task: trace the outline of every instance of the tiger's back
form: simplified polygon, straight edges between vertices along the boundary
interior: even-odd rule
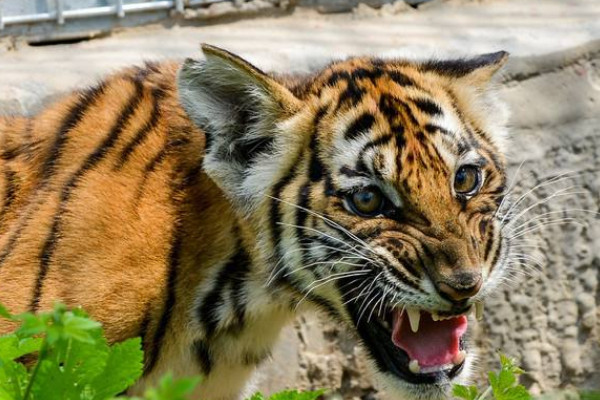
[[[200,176],[204,137],[189,121],[178,105],[174,83],[178,64],[147,65],[143,68],[134,68],[113,76],[90,89],[72,94],[33,119],[7,118],[0,120],[2,148],[2,218],[0,224],[0,301],[13,312],[34,311],[50,308],[56,298],[70,305],[81,305],[104,324],[109,341],[117,341],[139,335],[146,336],[161,325],[155,321],[165,309],[173,306],[175,269],[183,241],[184,225],[200,222],[202,234],[218,237],[228,228],[227,209],[211,204],[218,189],[210,181]],[[201,271],[186,271],[186,278],[193,286],[200,277]],[[0,320],[0,333],[12,328],[7,321]],[[185,209],[190,196],[196,196],[194,203],[201,206]],[[211,250],[202,248],[200,239],[198,251],[209,256]],[[219,223],[214,223],[215,215],[219,215]]]

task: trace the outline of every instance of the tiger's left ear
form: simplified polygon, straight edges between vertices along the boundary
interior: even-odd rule
[[[470,58],[440,61],[434,61],[426,62],[422,67],[426,70],[430,70],[442,75],[459,79],[464,83],[466,79],[472,85],[478,87],[485,87],[497,71],[508,61],[509,53],[505,51],[485,54]]]
[[[222,49],[204,44],[202,47],[206,60],[186,59],[178,74],[178,89],[180,101],[191,120],[206,133],[206,152],[204,162],[204,169],[232,200],[238,200],[246,204],[249,196],[260,189],[247,181],[257,181],[255,170],[263,170],[260,180],[264,181],[269,179],[264,172],[268,164],[277,162],[281,152],[281,146],[293,141],[285,136],[294,134],[278,128],[278,124],[296,113],[301,107],[301,102],[284,86],[246,61]],[[278,166],[274,164],[272,169],[278,170]]]

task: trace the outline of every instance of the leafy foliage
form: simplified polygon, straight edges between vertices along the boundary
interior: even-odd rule
[[[518,383],[517,376],[525,372],[513,363],[515,362],[501,353],[500,355],[501,368],[499,372],[489,372],[488,377],[490,385],[483,393],[480,393],[476,386],[472,386],[454,385],[453,391],[453,395],[458,398],[468,400],[482,400],[487,399],[489,395],[493,395],[493,398],[497,400],[532,400],[533,398],[526,388]]]
[[[0,337],[0,400],[108,400],[122,393],[142,375],[143,355],[140,338],[134,338],[110,346],[104,337],[101,325],[88,317],[82,309],[67,310],[63,304],[56,304],[53,311],[36,315],[28,313],[13,316],[0,304],[0,318],[10,319],[21,325],[12,333]],[[168,373],[159,382],[158,386],[147,390],[142,397],[119,397],[119,400],[186,400],[200,381],[199,377],[176,379]],[[287,391],[270,396],[268,400],[316,400],[323,392],[307,392]],[[257,392],[250,400],[267,400],[263,395]]]
[[[104,337],[100,324],[90,319],[82,309],[67,310],[64,305],[56,304],[53,311],[36,315],[29,313],[11,316],[4,307],[0,307],[0,316],[20,323],[19,328],[11,334],[0,337],[0,400],[32,400],[36,399],[51,400],[77,399],[86,400],[107,399],[124,391],[142,374],[142,354],[140,338],[131,339],[109,347]]]
[[[324,392],[324,390],[315,391],[299,392],[295,390],[290,390],[277,393],[268,398],[264,397],[264,395],[260,393],[256,393],[248,400],[315,400],[319,398]]]

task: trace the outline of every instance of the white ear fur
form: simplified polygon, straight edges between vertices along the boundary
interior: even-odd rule
[[[180,101],[191,120],[205,132],[206,140],[206,153],[204,161],[204,169],[232,200],[247,203],[249,194],[242,183],[252,174],[252,169],[259,159],[263,159],[268,155],[273,156],[277,146],[276,141],[281,134],[278,125],[300,108],[300,101],[287,89],[255,67],[235,55],[211,46],[202,45],[206,59],[202,61],[187,59],[180,69],[177,80]]]

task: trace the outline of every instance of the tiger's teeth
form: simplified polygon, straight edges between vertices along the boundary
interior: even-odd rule
[[[438,320],[439,322],[440,318],[437,313],[433,312],[435,313],[431,313],[432,320],[437,322]]]
[[[476,303],[475,304],[475,316],[478,321],[481,321],[483,318],[484,307],[484,303],[482,302],[478,302]]]
[[[461,364],[465,359],[466,357],[466,353],[464,350],[460,350],[455,356],[452,361],[455,365]]]
[[[416,333],[418,331],[420,319],[420,310],[416,308],[410,307],[409,307],[405,309],[407,313],[409,318],[409,321],[412,332]]]
[[[420,372],[420,368],[419,364],[417,360],[411,360],[408,366],[411,373],[416,374]]]

